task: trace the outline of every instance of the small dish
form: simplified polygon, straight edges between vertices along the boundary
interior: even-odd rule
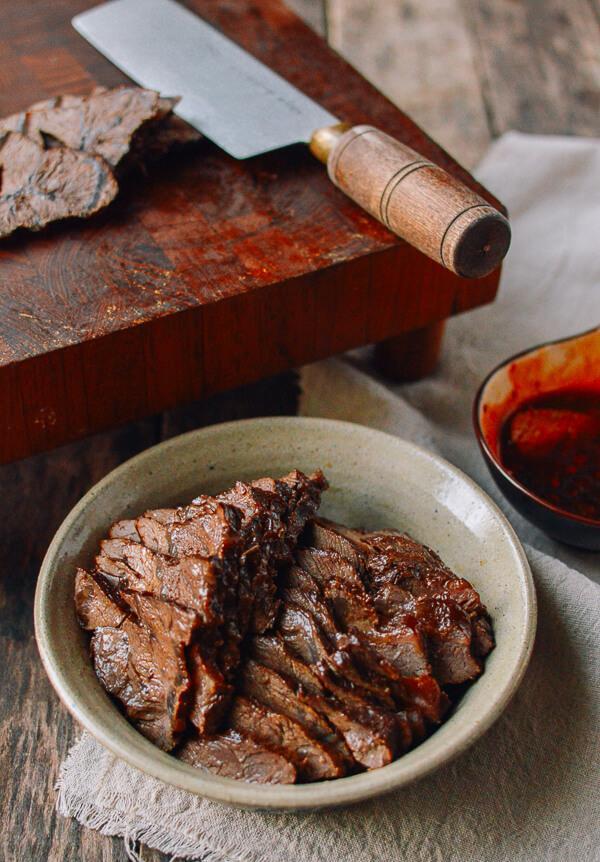
[[[36,637],[44,666],[57,693],[76,719],[107,748],[136,768],[177,787],[217,801],[249,808],[288,810],[310,809],[351,803],[407,785],[439,767],[471,745],[500,715],[522,679],[530,656],[536,625],[535,593],[527,560],[514,532],[494,503],[467,477],[444,460],[402,440],[365,427],[330,420],[286,417],[240,421],[197,430],[149,449],[113,471],[86,494],[61,525],[43,561],[35,598]],[[469,579],[480,592],[492,616],[498,646],[487,659],[485,673],[465,694],[448,720],[422,744],[384,768],[330,781],[292,786],[260,786],[218,777],[186,764],[156,748],[128,723],[98,683],[89,656],[86,636],[76,622],[72,592],[76,565],[89,565],[98,542],[114,519],[131,516],[149,507],[187,501],[200,492],[217,492],[236,480],[282,474],[295,467],[307,472],[321,466],[331,483],[320,512],[327,517],[365,528],[401,528],[436,549],[457,573]]]
[[[473,410],[473,422],[478,442],[489,470],[496,483],[507,499],[525,518],[555,539],[585,549],[600,550],[600,521],[568,512],[537,495],[513,476],[500,460],[500,440],[503,423],[514,410],[531,399],[544,394],[577,387],[600,392],[600,328],[579,335],[543,344],[525,351],[506,360],[490,372],[483,382],[475,398]]]

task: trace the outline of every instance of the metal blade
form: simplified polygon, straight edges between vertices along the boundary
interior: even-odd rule
[[[72,18],[73,27],[97,49],[136,82],[144,87],[160,91],[165,96],[182,96],[175,112],[234,157],[242,159],[298,142],[308,142],[316,129],[338,123],[337,119],[290,84],[190,11],[172,0],[112,0]]]

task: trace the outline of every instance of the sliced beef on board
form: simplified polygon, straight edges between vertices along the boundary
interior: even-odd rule
[[[73,217],[85,217],[93,215],[106,206],[114,199],[118,191],[117,183],[108,164],[100,157],[62,147],[46,150],[34,141],[19,133],[9,132],[3,135],[0,130],[0,238],[9,235],[19,228],[38,230],[51,222]]]
[[[296,769],[284,756],[260,745],[253,740],[230,730],[220,734],[203,738],[195,737],[188,739],[177,752],[177,756],[182,760],[196,767],[204,768],[219,776],[261,784],[293,784],[296,780]]]
[[[323,680],[310,668],[294,656],[278,636],[254,637],[252,644],[253,655],[266,667],[270,668],[284,678],[293,689],[297,698],[311,706],[325,717],[343,737],[357,764],[370,769],[385,765],[393,760],[398,746],[398,728],[393,714],[377,708],[361,697],[341,689],[331,678]],[[404,751],[409,747],[412,740],[408,739],[403,747]]]
[[[112,167],[116,167],[130,152],[134,145],[151,147],[151,136],[160,134],[160,128],[168,119],[179,99],[162,98],[157,92],[129,85],[123,85],[111,89],[97,88],[91,94],[84,96],[65,95],[37,102],[23,112],[0,119],[0,131],[15,131],[30,138],[44,148],[62,146],[100,156]],[[184,141],[200,138],[189,127],[178,124],[174,126],[179,130]]]
[[[115,170],[121,175],[124,166],[145,165],[159,158],[176,145],[190,143],[201,136],[172,114],[177,98],[163,98],[156,92],[128,85],[109,89],[99,88],[87,96],[60,96],[33,104],[25,111],[0,119],[0,237],[7,236],[19,228],[38,230],[51,222],[74,217],[89,217],[108,205],[119,191]]]
[[[341,777],[344,773],[343,764],[339,756],[323,744],[312,738],[299,723],[248,698],[238,694],[233,701],[229,716],[230,728],[282,754],[295,765],[300,778],[311,781]]]
[[[81,609],[80,621],[93,630],[90,648],[95,671],[104,688],[121,702],[127,716],[144,735],[164,750],[169,750],[177,743],[186,726],[187,705],[190,683],[184,651],[190,643],[200,621],[196,613],[149,596],[132,593],[119,595],[119,606],[96,578],[81,570],[77,573],[76,592]]]

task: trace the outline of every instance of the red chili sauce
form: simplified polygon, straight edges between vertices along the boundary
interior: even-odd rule
[[[575,515],[600,520],[600,393],[581,389],[569,389],[541,395],[523,403],[507,417],[502,426],[500,437],[500,458],[505,468],[523,485],[539,497],[559,508]]]

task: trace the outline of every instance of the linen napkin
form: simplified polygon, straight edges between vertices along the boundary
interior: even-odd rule
[[[589,578],[600,580],[599,556],[558,546],[527,525],[497,494],[483,467],[470,427],[470,404],[481,377],[500,359],[534,343],[580,331],[600,322],[600,197],[590,192],[600,186],[600,141],[509,134],[494,145],[477,174],[509,206],[514,234],[498,301],[449,324],[440,371],[429,380],[403,387],[391,387],[370,375],[366,350],[302,369],[302,413],[348,419],[380,428],[436,449],[473,476],[503,505],[520,534],[534,546],[527,549],[538,592],[539,624],[532,660],[521,687],[504,714],[483,739],[450,765],[407,789],[362,804],[332,811],[286,814],[241,811],[203,800],[165,785],[120,762],[86,734],[70,751],[59,776],[58,811],[106,834],[123,836],[130,860],[140,859],[139,840],[175,857],[212,862],[325,862],[341,859],[351,862],[559,862],[593,862],[600,859],[600,587]]]

